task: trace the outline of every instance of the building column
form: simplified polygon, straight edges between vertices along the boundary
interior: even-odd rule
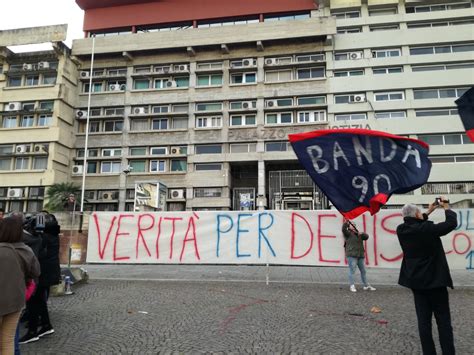
[[[258,185],[256,201],[256,207],[258,210],[262,210],[266,208],[267,207],[266,188],[266,182],[265,165],[265,161],[262,159],[258,161]]]

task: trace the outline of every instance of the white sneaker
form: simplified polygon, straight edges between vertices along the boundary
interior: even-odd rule
[[[369,285],[366,286],[365,287],[364,285],[363,290],[367,291],[367,290],[371,291],[375,291],[377,289]]]
[[[357,292],[355,285],[350,285],[350,291],[353,292]]]

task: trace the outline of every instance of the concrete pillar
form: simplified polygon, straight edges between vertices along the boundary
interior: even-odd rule
[[[265,166],[265,162],[262,158],[258,162],[258,182],[257,197],[256,202],[257,206],[256,206],[258,210],[262,210],[266,208],[267,207],[266,192],[266,183]]]

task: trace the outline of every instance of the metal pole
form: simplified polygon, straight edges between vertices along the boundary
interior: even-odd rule
[[[95,41],[95,35],[92,36],[92,42],[91,65],[89,75],[89,86],[88,99],[87,112],[86,123],[85,142],[84,149],[83,170],[81,192],[81,206],[80,211],[82,216],[84,209],[85,185],[85,181],[87,169],[88,142],[89,134],[89,121],[91,101],[92,86],[93,68],[94,63]]]

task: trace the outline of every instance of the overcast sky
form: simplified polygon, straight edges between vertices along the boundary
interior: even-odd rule
[[[83,38],[83,33],[82,29],[83,21],[83,12],[76,3],[75,0],[2,0],[2,18],[0,22],[0,30],[38,26],[62,24],[68,24],[68,34],[66,43],[70,48],[72,44],[72,39]]]

